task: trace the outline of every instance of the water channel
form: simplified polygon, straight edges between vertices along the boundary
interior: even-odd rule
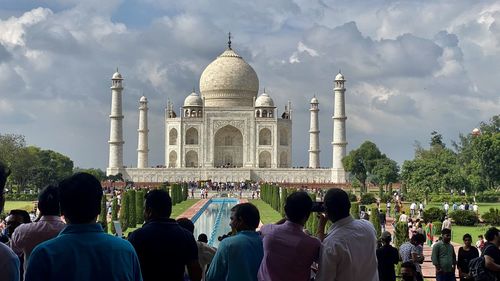
[[[215,198],[209,200],[192,219],[195,226],[195,230],[194,234],[196,239],[200,233],[205,233],[208,238],[208,245],[216,247],[219,245],[218,237],[228,233],[231,229],[229,225],[230,221],[231,208],[238,203],[238,200],[233,198]]]

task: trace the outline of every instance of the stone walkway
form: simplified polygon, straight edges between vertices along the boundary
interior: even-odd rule
[[[425,259],[422,265],[421,265],[424,278],[425,279],[430,280],[434,280],[435,278],[435,268],[432,264],[431,258],[432,252],[432,248],[425,243],[423,251]],[[386,230],[390,232],[394,236],[393,218],[388,216],[386,224]],[[453,245],[455,250],[455,254],[458,255],[458,251],[461,246],[462,245],[452,242],[452,246]],[[458,270],[456,273],[456,277],[457,281],[459,279],[458,274]]]
[[[192,219],[196,214],[205,204],[208,200],[209,199],[201,199],[193,205],[177,217],[176,219],[186,217],[184,218]]]

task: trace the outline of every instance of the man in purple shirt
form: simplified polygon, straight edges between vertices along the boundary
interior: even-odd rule
[[[20,225],[12,235],[11,244],[12,249],[18,254],[24,254],[24,272],[26,269],[28,260],[33,249],[39,244],[57,236],[66,225],[65,225],[60,216],[60,206],[59,193],[56,186],[48,186],[40,192],[38,199],[38,208],[40,211],[40,217],[34,223],[27,223]]]
[[[312,204],[312,200],[306,192],[294,192],[287,197],[285,207],[286,220],[281,224],[276,224],[264,225],[260,230],[263,238],[264,252],[264,257],[260,266],[257,279],[261,281],[286,280],[292,281],[296,280],[305,281],[310,280],[311,268],[312,263],[318,260],[321,243],[317,238],[308,235],[304,233],[303,228],[311,212]]]

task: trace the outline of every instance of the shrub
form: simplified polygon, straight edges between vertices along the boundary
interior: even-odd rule
[[[116,198],[115,196],[112,202],[112,211],[111,226],[111,230],[112,234],[115,234],[116,232],[116,230],[114,226],[114,221],[117,221],[118,219],[118,213],[119,209],[117,196]]]
[[[351,216],[355,219],[359,219],[360,218],[359,213],[360,215],[359,204],[360,203],[355,202],[351,202],[351,207],[350,212]]]
[[[392,201],[392,195],[390,193],[386,192],[385,191],[381,197],[380,195],[380,202],[383,203],[387,203],[387,201]]]
[[[136,196],[136,203],[135,201],[136,207],[136,221],[138,224],[142,224],[144,220],[144,213],[143,215],[144,209],[144,199],[146,192],[145,190],[138,190]]]
[[[408,241],[409,241],[408,233],[409,229],[408,228],[408,224],[404,222],[397,222],[395,226],[395,233],[394,242],[397,248],[398,248],[404,243]]]
[[[349,192],[348,194],[350,202],[356,202],[358,201],[357,197],[353,192]]]
[[[485,223],[495,226],[500,226],[500,213],[499,209],[496,209],[490,208],[488,212],[487,212],[482,215],[482,219],[483,219]]]
[[[136,222],[136,191],[132,189],[127,192],[129,197],[128,199],[129,201],[128,207],[129,205],[128,218],[128,224],[130,228],[135,228],[137,223]]]
[[[360,202],[363,205],[369,205],[377,202],[376,198],[375,198],[374,194],[370,193],[364,193],[361,195]]]
[[[491,202],[493,203],[498,202],[500,201],[500,193],[495,191],[485,191],[481,193],[480,193],[475,196],[477,202]]]
[[[99,217],[99,222],[102,226],[105,233],[108,229],[107,214],[106,201],[107,203],[106,196],[103,195],[102,197],[101,204],[101,211]]]
[[[445,215],[445,211],[439,208],[433,207],[430,208],[425,210],[424,209],[423,218],[425,222],[434,221],[443,221],[446,214]]]
[[[371,210],[370,220],[372,223],[376,231],[377,238],[379,238],[381,235],[381,223],[379,217],[379,212],[377,208],[375,207],[374,206]]]
[[[122,192],[120,211],[119,218],[120,224],[121,222],[122,231],[125,232],[128,228],[128,224],[129,214],[128,216],[129,208],[129,199],[128,192],[124,192],[123,194]]]
[[[478,217],[476,213],[472,211],[468,210],[456,210],[451,213],[450,216],[454,221],[457,225],[464,226],[473,226],[478,223]]]
[[[437,237],[441,236],[442,222],[440,221],[435,221],[433,222],[432,223],[433,227],[432,231],[432,235],[434,238],[435,241],[437,238]]]
[[[5,196],[6,201],[37,201],[38,194],[26,194],[10,193],[6,193]]]

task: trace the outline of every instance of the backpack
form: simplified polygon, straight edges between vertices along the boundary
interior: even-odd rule
[[[469,270],[470,274],[474,279],[476,281],[496,281],[497,279],[495,275],[492,272],[485,268],[485,264],[484,251],[483,252],[480,256],[469,261]],[[489,247],[494,247],[490,245],[490,246],[486,247],[485,250]]]

